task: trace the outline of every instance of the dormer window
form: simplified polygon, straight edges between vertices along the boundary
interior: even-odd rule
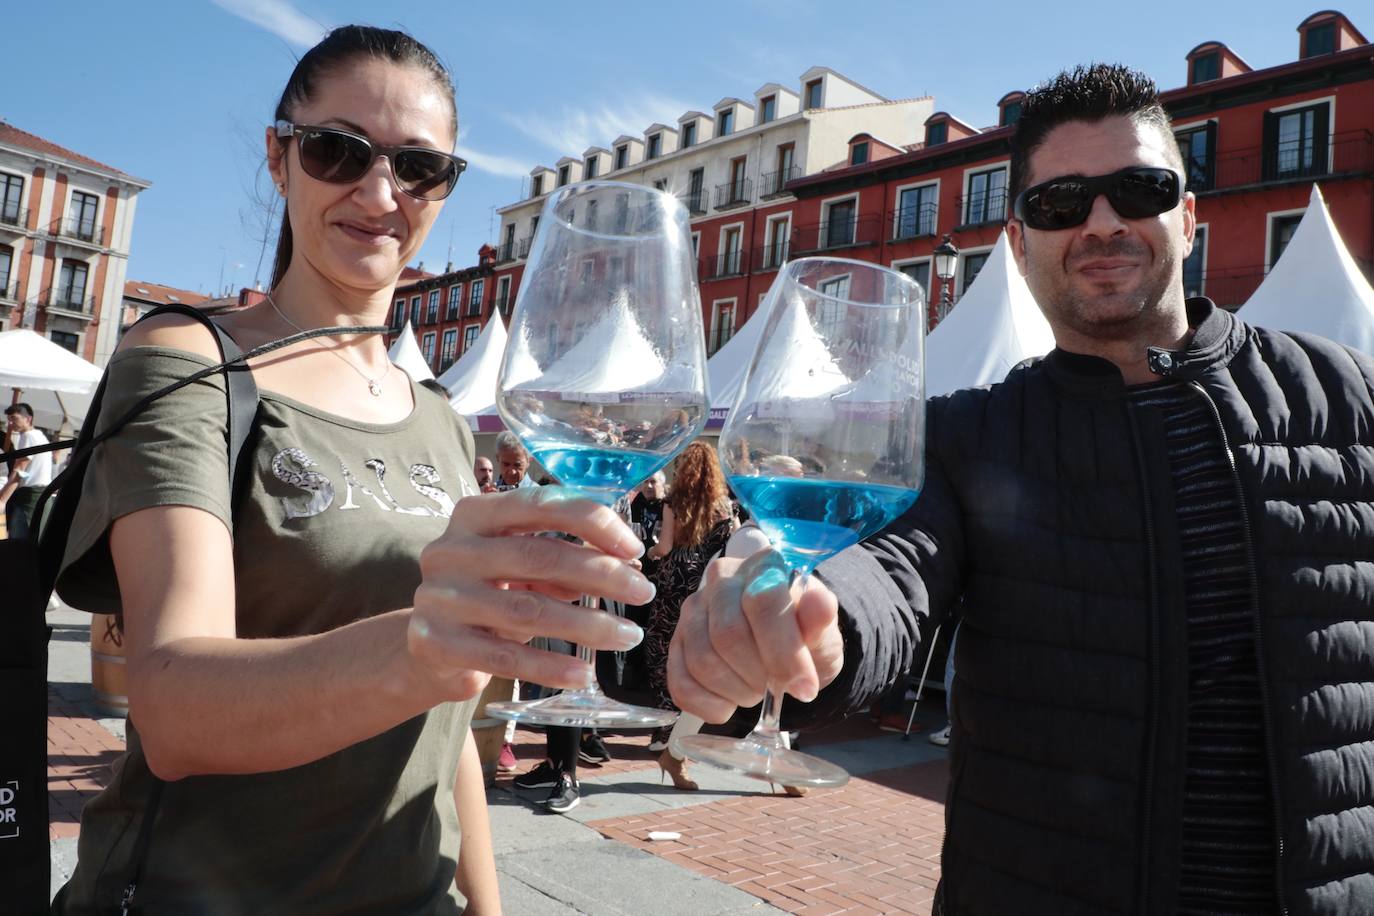
[[[599,156],[592,156],[587,159],[584,168],[584,179],[592,179],[597,178],[599,162]]]
[[[1210,53],[1197,56],[1192,59],[1189,85],[1220,79],[1221,74],[1221,57],[1220,52],[1215,51]]]
[[[869,145],[867,141],[855,143],[851,146],[850,165],[860,165],[868,162],[869,150]]]
[[[760,100],[760,123],[767,123],[775,120],[777,99],[776,95],[770,95]]]
[[[531,197],[537,197],[543,194],[543,183],[544,177],[541,173],[541,175],[534,176],[532,183]]]
[[[615,148],[615,169],[620,170],[626,168],[628,164],[628,152],[629,154],[628,144],[623,144]]]
[[[1005,127],[1013,125],[1018,121],[1021,114],[1022,106],[1022,101],[1013,101],[1003,106],[1001,110],[999,121],[999,126]]]
[[[570,170],[569,166],[565,165],[559,168],[558,173],[558,186],[561,187],[569,184]]]
[[[819,79],[815,79],[806,84],[804,92],[804,107],[807,109],[821,108],[823,80]]]
[[[693,121],[682,125],[681,134],[681,147],[686,148],[695,145],[697,138],[697,123]]]
[[[662,134],[654,134],[648,137],[646,155],[646,159],[652,160],[659,157],[661,149],[661,144]]]
[[[927,147],[943,144],[947,141],[948,135],[948,124],[944,120],[926,125],[926,139],[925,143]]]
[[[734,112],[733,108],[727,108],[717,113],[717,126],[716,135],[722,137],[733,133],[734,117]]]
[[[1307,58],[1336,52],[1336,21],[1330,21],[1325,23],[1309,27],[1304,34],[1302,58]]]

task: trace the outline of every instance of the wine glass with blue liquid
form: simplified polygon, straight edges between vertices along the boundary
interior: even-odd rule
[[[794,596],[817,564],[885,527],[915,502],[923,480],[924,400],[923,393],[924,291],[907,275],[869,263],[823,257],[790,261],[777,277],[757,318],[766,322],[739,395],[722,430],[718,451],[731,488],[787,563]],[[768,685],[758,726],[744,739],[702,735],[675,738],[673,751],[695,760],[787,786],[837,786],[849,781],[846,770],[826,760],[787,749],[779,721],[782,685]]]
[[[570,495],[589,498],[610,506],[672,460],[703,428],[707,414],[704,337],[687,210],[674,196],[642,186],[612,182],[583,182],[558,189],[546,202],[530,252],[501,367],[496,404],[505,424]],[[488,715],[535,724],[571,726],[663,727],[675,721],[676,711],[633,706],[607,698],[595,684],[536,701],[489,703]],[[594,667],[594,650],[578,647],[578,655]],[[583,606],[599,607],[598,598],[584,595]]]

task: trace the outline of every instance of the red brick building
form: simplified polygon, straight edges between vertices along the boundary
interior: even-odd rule
[[[1284,249],[1306,207],[1313,181],[1319,184],[1344,242],[1367,275],[1374,275],[1374,48],[1342,13],[1323,10],[1298,25],[1297,60],[1255,71],[1233,50],[1216,41],[1203,42],[1185,56],[1187,84],[1163,93],[1197,201],[1198,234],[1193,253],[1183,267],[1188,294],[1207,294],[1223,307],[1238,308],[1251,296]],[[1009,139],[1023,93],[1013,92],[999,100],[1000,126],[978,130],[941,111],[930,117],[920,149],[878,160],[833,169],[792,182],[788,187],[797,198],[794,219],[804,232],[792,242],[792,254],[821,252],[877,262],[908,271],[931,290],[933,323],[940,317],[938,278],[931,288],[931,253],[947,233],[960,252],[951,292],[955,302],[977,275],[1003,226],[1008,210]],[[868,143],[868,137],[856,136],[853,145]]]
[[[1009,138],[1025,93],[1015,89],[997,101],[998,124],[981,129],[934,107],[929,98],[891,102],[823,67],[803,73],[799,94],[771,82],[756,92],[753,106],[734,98],[717,103],[714,116],[688,111],[675,128],[653,124],[642,139],[627,137],[532,173],[529,197],[502,209],[501,242],[474,266],[398,288],[393,326],[399,329],[407,314],[437,373],[458,357],[496,310],[509,317],[544,195],[585,175],[648,183],[678,192],[691,210],[708,352],[714,352],[757,308],[782,263],[791,257],[825,254],[873,261],[909,272],[930,291],[932,325],[942,317],[940,283],[933,275],[932,252],[946,234],[960,252],[949,294],[954,303],[976,277],[1002,230],[1008,211]],[[1342,12],[1316,12],[1298,25],[1295,61],[1253,71],[1236,50],[1214,40],[1198,44],[1182,60],[1185,85],[1163,92],[1197,201],[1198,239],[1183,271],[1188,293],[1209,295],[1220,305],[1235,309],[1249,298],[1282,252],[1307,204],[1312,182],[1319,183],[1348,249],[1368,275],[1374,275],[1374,48]],[[777,127],[810,114],[805,146]],[[818,117],[829,105],[844,114],[828,123]],[[753,138],[746,150],[734,133]],[[713,186],[704,176],[725,178]]]

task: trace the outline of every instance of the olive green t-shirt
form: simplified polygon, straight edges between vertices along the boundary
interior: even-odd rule
[[[414,384],[415,410],[402,422],[384,425],[355,422],[263,390],[243,489],[231,508],[223,377],[219,373],[162,398],[96,451],[88,469],[65,560],[59,591],[75,607],[113,614],[119,606],[106,545],[111,522],[142,507],[189,505],[218,516],[234,533],[237,636],[247,639],[315,634],[413,603],[421,549],[442,533],[459,497],[476,492],[471,432],[440,395]],[[453,792],[457,762],[475,702],[441,705],[374,737],[309,764],[278,772],[239,776],[196,776],[165,785],[136,901],[146,914],[446,914],[462,912],[464,901],[453,884],[460,842]],[[115,762],[112,781],[83,811],[77,868],[55,912],[73,914],[115,912],[133,869],[135,844],[153,781],[132,719],[126,753]],[[148,347],[120,352],[111,360],[102,422],[121,414],[139,398],[213,363],[185,351]]]

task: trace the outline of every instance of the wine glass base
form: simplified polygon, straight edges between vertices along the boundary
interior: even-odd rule
[[[743,775],[785,786],[837,787],[848,783],[850,776],[844,769],[824,759],[796,751],[773,747],[750,737],[739,739],[709,735],[692,735],[673,740],[672,750],[683,757]]]
[[[485,709],[486,716],[529,724],[551,726],[636,728],[658,728],[671,726],[679,716],[676,711],[636,706],[619,702],[601,694],[567,691],[537,701],[507,701],[488,703]]]

